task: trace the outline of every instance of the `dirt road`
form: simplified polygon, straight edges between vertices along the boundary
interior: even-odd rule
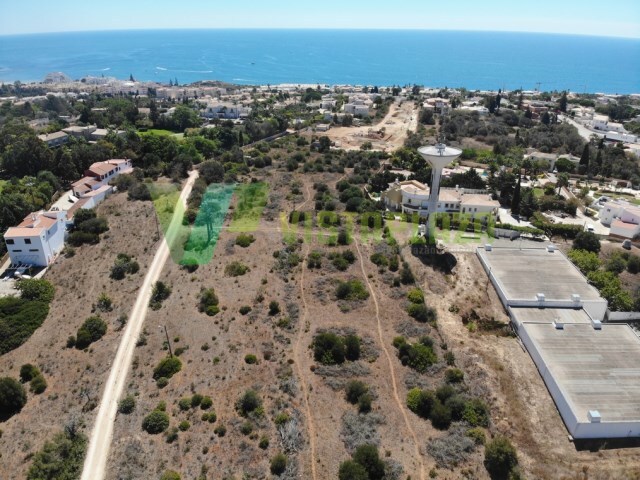
[[[416,131],[418,119],[418,111],[412,102],[405,101],[400,104],[394,102],[390,107],[388,113],[378,124],[358,127],[333,127],[326,134],[332,141],[336,142],[337,147],[347,150],[358,150],[363,143],[371,141],[373,150],[391,151],[403,146],[409,131]],[[384,134],[380,136],[373,133],[382,129],[384,127]]]
[[[168,231],[166,240],[161,242],[150,266],[128,320],[126,328],[112,365],[110,374],[105,387],[91,435],[82,473],[81,480],[99,480],[105,477],[106,467],[113,431],[113,425],[116,415],[118,401],[122,393],[133,356],[136,343],[141,331],[147,312],[153,284],[157,281],[170,254],[169,245],[175,235],[182,220],[178,215],[174,215]],[[195,171],[190,173],[189,177],[179,197],[179,201],[185,203],[191,191],[194,182],[198,175]]]

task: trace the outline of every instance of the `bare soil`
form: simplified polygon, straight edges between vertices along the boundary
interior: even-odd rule
[[[19,348],[2,356],[0,364],[0,376],[19,378],[19,367],[27,362],[39,366],[49,386],[41,396],[29,393],[27,403],[21,412],[0,425],[2,432],[0,442],[0,477],[14,479],[26,478],[30,456],[40,449],[46,440],[62,430],[71,417],[79,418],[88,426],[92,424],[94,411],[90,410],[100,398],[102,386],[108,375],[110,364],[120,339],[118,317],[128,314],[137,294],[138,287],[155,250],[155,236],[156,228],[153,208],[150,202],[129,202],[125,194],[115,194],[98,207],[98,214],[107,217],[110,229],[103,236],[99,244],[77,248],[72,258],[59,257],[44,277],[55,285],[56,293],[47,318],[39,329]],[[86,352],[66,347],[67,337],[75,334],[84,320],[92,314],[92,308],[103,291],[113,299],[113,311],[99,314],[108,322],[108,331],[102,339],[92,344]],[[140,271],[120,281],[110,280],[109,274],[118,253],[126,253],[135,257],[140,265]]]

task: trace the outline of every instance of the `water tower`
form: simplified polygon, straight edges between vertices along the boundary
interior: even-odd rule
[[[432,177],[428,207],[429,218],[426,236],[432,236],[435,228],[435,215],[431,215],[437,211],[437,208],[441,176],[443,168],[451,163],[459,157],[463,152],[459,149],[446,146],[444,143],[440,142],[433,146],[424,146],[419,148],[418,152],[422,157],[432,168]]]

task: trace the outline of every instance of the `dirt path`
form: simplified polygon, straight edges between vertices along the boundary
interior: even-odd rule
[[[300,285],[300,294],[303,306],[303,312],[298,327],[298,331],[293,352],[295,369],[300,382],[303,395],[304,409],[309,440],[310,450],[311,479],[317,480],[316,461],[316,434],[314,422],[308,396],[308,387],[302,367],[302,359],[307,350],[303,343],[304,334],[307,330],[308,316],[308,307],[304,288],[305,282],[306,263],[309,252],[309,245],[305,245],[305,252],[302,261],[302,267],[299,285]],[[305,184],[306,198],[296,209],[298,212],[310,200],[311,194],[308,184]]]
[[[392,357],[385,343],[382,328],[380,316],[380,310],[375,290],[369,280],[368,273],[366,270],[363,256],[357,239],[353,239],[358,255],[363,277],[371,294],[375,306],[378,336],[380,345],[384,353],[388,363],[391,378],[391,382],[393,389],[393,394],[401,414],[404,419],[407,429],[414,441],[415,449],[415,454],[420,464],[420,479],[425,480],[425,467],[423,458],[420,452],[419,442],[416,434],[412,427],[404,405],[399,395],[397,385],[396,375]]]
[[[82,473],[81,480],[100,480],[104,478],[106,473],[106,468],[113,432],[113,427],[117,410],[117,404],[126,382],[128,372],[134,353],[136,343],[141,331],[147,312],[153,284],[157,281],[170,254],[169,245],[178,230],[178,226],[182,219],[175,214],[168,230],[166,241],[161,242],[146,275],[131,313],[119,346],[105,387],[91,435]],[[198,173],[191,172],[178,200],[185,204]]]

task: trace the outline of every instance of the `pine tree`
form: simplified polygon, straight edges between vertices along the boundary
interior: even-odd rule
[[[590,159],[590,153],[589,144],[585,144],[582,154],[580,158],[579,165],[583,166],[588,167]]]
[[[567,94],[564,90],[559,100],[559,110],[566,113],[568,100],[567,99]]]
[[[129,80],[132,82],[135,82],[135,80],[132,74],[130,72],[130,76]]]
[[[515,188],[512,200],[511,211],[512,215],[520,215],[521,189],[521,181],[520,166],[518,166],[518,181]]]

